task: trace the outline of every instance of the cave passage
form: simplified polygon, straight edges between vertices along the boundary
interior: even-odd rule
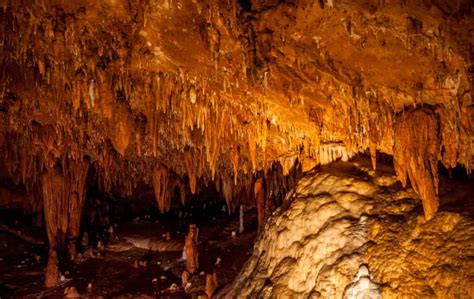
[[[0,0],[0,297],[59,297],[292,298],[474,298],[473,174],[474,164],[474,0],[90,0]]]

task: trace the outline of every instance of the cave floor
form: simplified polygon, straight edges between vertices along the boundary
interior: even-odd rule
[[[68,263],[61,268],[65,279],[59,286],[52,288],[44,288],[44,270],[47,258],[47,247],[33,245],[8,234],[0,232],[0,289],[0,298],[15,297],[43,297],[54,298],[64,296],[65,288],[74,286],[82,297],[134,297],[191,298],[203,293],[205,277],[201,272],[210,273],[215,269],[218,273],[219,287],[230,283],[238,273],[250,255],[256,235],[256,211],[250,210],[245,213],[245,231],[232,237],[232,232],[239,232],[239,217],[238,212],[230,216],[220,216],[200,226],[199,239],[199,273],[192,277],[192,294],[185,293],[181,285],[181,274],[185,267],[184,263],[178,261],[182,252],[159,252],[133,247],[124,251],[117,252],[106,250],[98,252],[78,263]],[[168,232],[176,239],[184,240],[185,233],[173,228],[172,218],[167,221],[136,220],[123,223],[116,227],[116,235],[125,234],[141,235],[145,237],[152,235],[161,236]],[[136,261],[146,261],[147,265],[135,267]],[[172,291],[168,288],[174,283],[180,288],[176,291]],[[215,266],[217,258],[221,259],[219,266]],[[91,281],[93,286],[90,291],[87,287]],[[174,222],[176,228],[176,218]]]

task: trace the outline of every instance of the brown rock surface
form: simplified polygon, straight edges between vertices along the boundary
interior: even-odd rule
[[[189,226],[189,230],[185,240],[186,263],[186,270],[190,273],[192,274],[196,272],[196,271],[199,267],[198,254],[197,244],[198,240],[198,234],[199,230],[195,224],[190,224]]]
[[[250,195],[255,173],[279,167],[282,176],[289,174],[297,160],[303,170],[368,149],[373,157],[379,152],[393,154],[395,118],[412,107],[431,106],[440,120],[440,154],[423,157],[426,161],[440,160],[449,168],[462,164],[468,171],[473,168],[474,108],[472,102],[472,31],[472,1],[325,1],[282,1],[264,0],[242,1],[124,1],[29,1],[3,0],[0,9],[1,22],[0,146],[9,173],[17,183],[24,182],[33,207],[42,207],[37,197],[44,165],[89,157],[102,192],[115,192],[128,197],[140,182],[153,185],[162,211],[168,211],[170,204],[167,188],[180,187],[183,203],[187,191],[194,193],[213,183],[223,194],[231,211],[241,202],[243,193]],[[435,210],[436,178],[426,179],[429,170],[421,170],[422,176],[412,177],[425,204],[428,219]],[[422,139],[415,131],[408,144]],[[421,118],[411,125],[426,126]],[[338,152],[325,144],[339,144]],[[285,193],[278,189],[265,192]]]
[[[48,256],[48,261],[46,269],[45,278],[45,286],[48,287],[53,287],[57,285],[60,282],[58,262],[57,252],[54,250],[50,250]]]
[[[175,188],[179,189],[181,204],[188,204],[188,195],[198,193],[212,184],[226,201],[228,212],[258,194],[262,223],[272,209],[270,197],[281,200],[294,185],[301,172],[369,150],[375,170],[377,153],[393,154],[399,179],[406,185],[408,179],[422,200],[426,219],[433,218],[438,208],[438,160],[449,169],[461,165],[468,173],[474,168],[473,41],[473,2],[469,0],[450,1],[298,0],[203,1],[187,0],[26,1],[2,0],[0,4],[0,133],[0,174],[25,188],[24,209],[40,214],[43,209],[51,247],[61,249],[66,238],[77,238],[88,170],[92,172],[100,193],[132,198],[139,185],[153,188],[160,211],[165,214],[173,205]],[[12,199],[1,204],[10,205],[16,201]],[[77,251],[71,243],[71,256]]]
[[[440,210],[429,222],[424,218],[415,193],[401,190],[393,174],[369,171],[370,163],[361,161],[354,163],[339,162],[318,172],[310,173],[300,180],[294,193],[288,197],[292,204],[281,208],[268,220],[263,233],[255,245],[253,255],[232,285],[221,292],[219,296],[272,298],[279,297],[363,298],[439,298],[471,298],[474,294],[474,261],[471,257],[474,253],[474,222],[472,218],[464,214]]]
[[[396,122],[394,132],[395,137],[394,148],[394,168],[403,185],[406,186],[407,182],[407,178],[409,178],[412,186],[422,199],[425,216],[427,220],[431,219],[439,207],[438,190],[438,160],[440,145],[440,139],[439,120],[436,114],[430,109],[423,109],[413,110],[408,112],[399,117]]]

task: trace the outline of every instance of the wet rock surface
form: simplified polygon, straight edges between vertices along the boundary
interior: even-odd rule
[[[445,194],[441,185],[441,209],[430,221],[425,220],[420,202],[412,189],[404,190],[397,181],[392,168],[382,165],[375,171],[371,170],[368,160],[357,160],[348,163],[340,162],[305,175],[299,182],[294,192],[266,223],[264,231],[257,241],[252,256],[236,280],[219,294],[220,297],[260,297],[265,298],[282,297],[361,298],[472,298],[474,294],[474,220],[472,216],[472,179],[459,184],[457,188],[463,192]],[[457,205],[459,209],[452,209]]]

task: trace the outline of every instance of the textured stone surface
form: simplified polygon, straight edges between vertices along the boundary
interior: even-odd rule
[[[254,203],[256,194],[260,196],[260,218],[264,220],[272,207],[264,201],[271,199],[278,202],[293,185],[300,172],[369,149],[375,169],[377,152],[404,157],[395,163],[401,180],[406,183],[406,174],[423,201],[427,219],[432,218],[438,207],[436,163],[440,160],[448,169],[460,164],[470,171],[474,168],[473,42],[472,1],[341,0],[242,0],[130,0],[32,1],[0,0],[0,148],[8,174],[16,184],[25,186],[28,209],[38,213],[44,208],[48,230],[69,226],[63,221],[57,222],[52,215],[72,213],[71,227],[77,226],[84,187],[66,209],[67,201],[58,200],[60,190],[49,190],[47,173],[61,169],[66,181],[74,181],[81,173],[67,170],[69,165],[85,161],[100,192],[130,198],[141,191],[139,185],[152,187],[161,212],[167,212],[177,202],[174,190],[179,188],[181,202],[212,185],[225,199],[229,212],[242,203]],[[430,107],[434,117],[414,118],[405,125],[405,113],[416,113],[422,107]],[[261,192],[253,192],[254,182],[263,178]],[[430,140],[428,150],[416,145]]]
[[[474,220],[466,215],[440,210],[430,221],[426,221],[414,191],[403,191],[393,174],[369,170],[368,162],[359,161],[354,163],[337,163],[318,172],[311,172],[299,181],[294,193],[289,196],[290,204],[279,209],[267,222],[264,232],[256,243],[252,256],[238,277],[231,286],[223,290],[220,294],[234,297],[245,296],[269,298],[280,297],[301,297],[306,296],[328,298],[435,298],[472,298],[474,294]]]
[[[25,184],[31,198],[39,187],[44,168],[88,157],[101,192],[113,192],[130,197],[138,184],[154,185],[161,211],[167,211],[172,203],[170,190],[179,185],[182,194],[198,192],[211,183],[221,190],[231,210],[239,204],[244,192],[248,198],[256,173],[278,169],[279,175],[287,175],[298,160],[304,170],[369,149],[375,163],[376,151],[393,154],[394,127],[404,113],[421,106],[431,106],[439,119],[438,133],[441,151],[437,155],[423,158],[442,161],[448,168],[463,164],[468,170],[473,168],[474,140],[474,107],[472,103],[472,33],[474,29],[472,0],[449,1],[301,0],[199,1],[183,0],[31,1],[1,0],[0,5],[1,44],[0,51],[0,148],[5,155],[8,172],[16,182]],[[413,181],[429,184],[416,189],[427,204],[429,218],[436,208],[435,195],[436,179],[429,180],[415,176]],[[415,134],[408,143],[418,142],[423,137]],[[274,183],[273,194],[285,194]],[[424,127],[423,118],[415,124]],[[36,207],[41,199],[31,200]]]
[[[438,209],[439,205],[438,192],[438,159],[440,148],[439,119],[433,110],[422,108],[408,112],[400,117],[395,126],[394,159],[394,168],[403,185],[406,186],[408,177],[412,186],[422,200],[425,216],[427,220],[431,219]]]

